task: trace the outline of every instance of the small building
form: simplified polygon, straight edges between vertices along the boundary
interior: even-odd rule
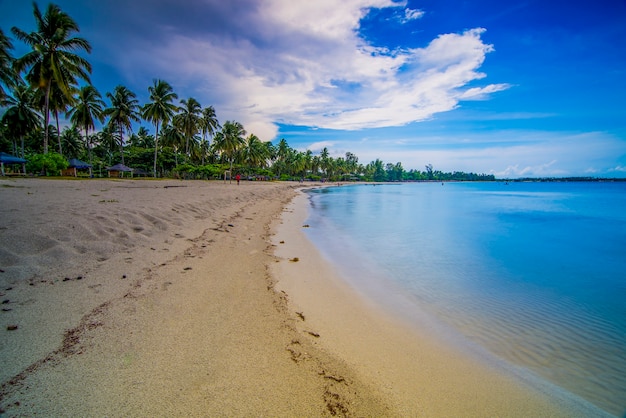
[[[66,170],[61,170],[61,176],[69,176],[78,177],[78,170],[89,170],[89,177],[92,177],[92,165],[77,159],[69,159],[69,166]]]
[[[18,173],[21,174],[26,175],[26,171],[25,166],[28,161],[22,158],[16,157],[4,152],[0,152],[0,171],[2,176],[4,176],[8,173],[5,172],[5,165],[13,165],[22,164],[22,173]]]
[[[133,169],[124,165],[120,163],[115,165],[111,167],[107,167],[106,169],[108,172],[108,177],[118,177],[122,178],[124,175],[124,173],[130,173],[130,177],[133,177]]]

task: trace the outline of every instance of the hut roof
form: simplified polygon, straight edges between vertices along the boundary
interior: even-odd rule
[[[109,171],[129,172],[131,172],[134,170],[133,169],[124,165],[120,163],[121,164],[117,164],[111,167],[109,167],[105,168]]]
[[[69,168],[86,169],[90,168],[93,166],[89,164],[80,160],[74,158],[69,160]]]
[[[0,152],[0,161],[4,164],[23,164],[27,162],[27,160],[17,157],[11,155],[4,152]]]

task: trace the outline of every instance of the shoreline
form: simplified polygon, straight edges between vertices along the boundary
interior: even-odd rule
[[[276,235],[277,254],[283,261],[298,258],[298,262],[282,262],[274,268],[278,281],[278,287],[290,296],[290,307],[304,317],[298,324],[300,332],[318,335],[312,339],[317,345],[339,357],[347,360],[359,375],[369,384],[382,390],[400,415],[459,416],[575,416],[603,415],[603,411],[557,387],[511,368],[502,367],[452,345],[454,341],[443,336],[419,318],[417,324],[390,312],[356,288],[351,287],[349,280],[319,252],[306,236],[303,230],[309,208],[308,197],[301,192],[286,209]]]
[[[584,412],[546,396],[463,355],[426,333],[417,333],[354,291],[306,238],[302,230],[308,201],[300,189],[323,185],[291,183],[241,182],[241,186],[220,182],[168,180],[115,180],[0,179],[0,291],[2,298],[0,353],[0,415],[8,417],[31,415],[66,416],[456,416],[585,416]]]
[[[276,261],[269,243],[270,227],[300,186],[287,183],[242,182],[240,186],[218,182],[194,181],[0,179],[2,202],[0,225],[0,280],[4,311],[0,312],[0,356],[3,366],[0,381],[0,416],[267,416],[394,415],[377,392],[362,384],[345,362],[310,344],[295,328],[296,317],[287,308],[285,295],[276,291],[268,267]]]

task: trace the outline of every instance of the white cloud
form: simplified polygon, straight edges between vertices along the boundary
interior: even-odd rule
[[[330,148],[334,147],[335,143],[331,141],[319,141],[321,142],[317,142],[313,143],[306,147],[306,149],[310,150],[313,152],[318,152],[325,148]]]
[[[425,12],[419,9],[412,9],[406,8],[404,11],[404,17],[402,20],[403,24],[404,23],[422,18],[425,14]]]
[[[186,90],[204,105],[214,105],[221,120],[236,119],[263,140],[273,140],[277,132],[276,123],[348,130],[376,127],[398,126],[431,118],[434,114],[455,109],[461,100],[484,99],[493,93],[508,88],[508,84],[490,84],[468,88],[466,84],[486,77],[478,70],[493,47],[480,40],[484,29],[471,29],[459,34],[442,34],[422,49],[392,50],[367,44],[359,35],[359,23],[370,8],[403,7],[407,5],[390,0],[300,1],[264,0],[245,10],[245,25],[237,24],[238,14],[232,15],[233,22],[224,22],[226,28],[238,28],[229,32],[186,32],[184,27],[162,27],[162,40],[147,39],[139,45],[129,45],[117,52],[124,56],[118,60],[129,78],[142,77],[136,73],[140,67],[151,73],[143,75],[150,80],[156,75],[171,82],[180,95]],[[404,9],[406,18],[418,19],[424,13],[419,10]]]

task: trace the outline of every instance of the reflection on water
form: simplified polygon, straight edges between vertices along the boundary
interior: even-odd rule
[[[626,215],[626,183],[494,183],[411,184],[380,186],[351,186],[311,191],[310,237],[333,262],[350,267],[353,284],[366,286],[367,280],[393,280],[413,302],[415,310],[429,313],[504,360],[527,369],[616,415],[626,413]]]

